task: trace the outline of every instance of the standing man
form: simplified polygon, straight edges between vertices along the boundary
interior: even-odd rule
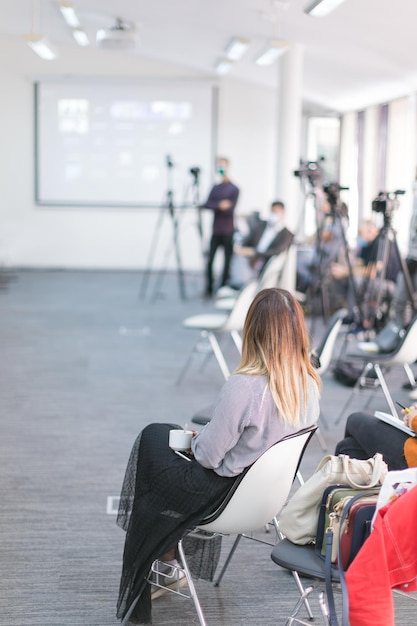
[[[214,210],[213,229],[210,244],[207,266],[206,283],[206,296],[211,297],[213,293],[213,262],[218,247],[224,248],[224,265],[221,286],[226,285],[228,281],[230,273],[230,265],[233,252],[234,220],[234,212],[237,202],[239,194],[239,188],[231,182],[228,174],[229,166],[229,159],[222,157],[218,157],[216,161],[216,171],[221,177],[221,182],[213,186],[204,207]]]

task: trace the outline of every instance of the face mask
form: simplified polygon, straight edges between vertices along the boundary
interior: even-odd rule
[[[217,173],[222,176],[226,175],[225,174],[225,169],[221,166],[220,165],[217,169]]]
[[[268,221],[268,225],[278,227],[276,226],[282,225],[283,221],[282,216],[277,213],[272,213],[269,217]]]

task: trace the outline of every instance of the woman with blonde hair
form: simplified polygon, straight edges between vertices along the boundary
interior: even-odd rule
[[[118,523],[126,532],[117,616],[123,619],[136,597],[140,598],[130,618],[130,624],[151,624],[150,586],[146,580],[153,560],[158,559],[177,565],[174,548],[181,537],[217,508],[236,478],[268,449],[286,436],[316,423],[319,416],[319,400],[320,378],[311,363],[308,336],[301,307],[289,292],[278,288],[264,289],[256,295],[248,311],[243,332],[242,358],[238,367],[224,385],[215,404],[211,421],[192,438],[190,454],[191,462],[180,457],[168,446],[169,430],[181,427],[171,424],[149,424],[139,435],[132,449],[121,494]],[[207,577],[212,580],[213,568]],[[169,572],[165,577],[169,587]]]

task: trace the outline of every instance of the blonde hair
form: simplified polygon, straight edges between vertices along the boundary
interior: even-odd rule
[[[278,288],[271,288],[260,291],[255,297],[247,313],[243,331],[242,359],[235,373],[266,376],[272,396],[279,412],[285,422],[292,425],[299,425],[302,403],[305,412],[308,402],[308,381],[310,375],[320,390],[321,380],[310,360],[310,346],[303,312],[298,302],[288,291]]]

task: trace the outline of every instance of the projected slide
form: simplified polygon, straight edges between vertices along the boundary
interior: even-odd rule
[[[189,170],[199,170],[198,181],[200,186],[209,187],[213,166],[215,88],[211,83],[196,81],[172,81],[104,82],[63,80],[59,81],[41,81],[35,85],[36,143],[36,199],[39,204],[103,206],[160,206],[165,203],[168,190],[172,191],[176,206],[193,200],[195,194],[189,190],[195,183],[195,177]]]

